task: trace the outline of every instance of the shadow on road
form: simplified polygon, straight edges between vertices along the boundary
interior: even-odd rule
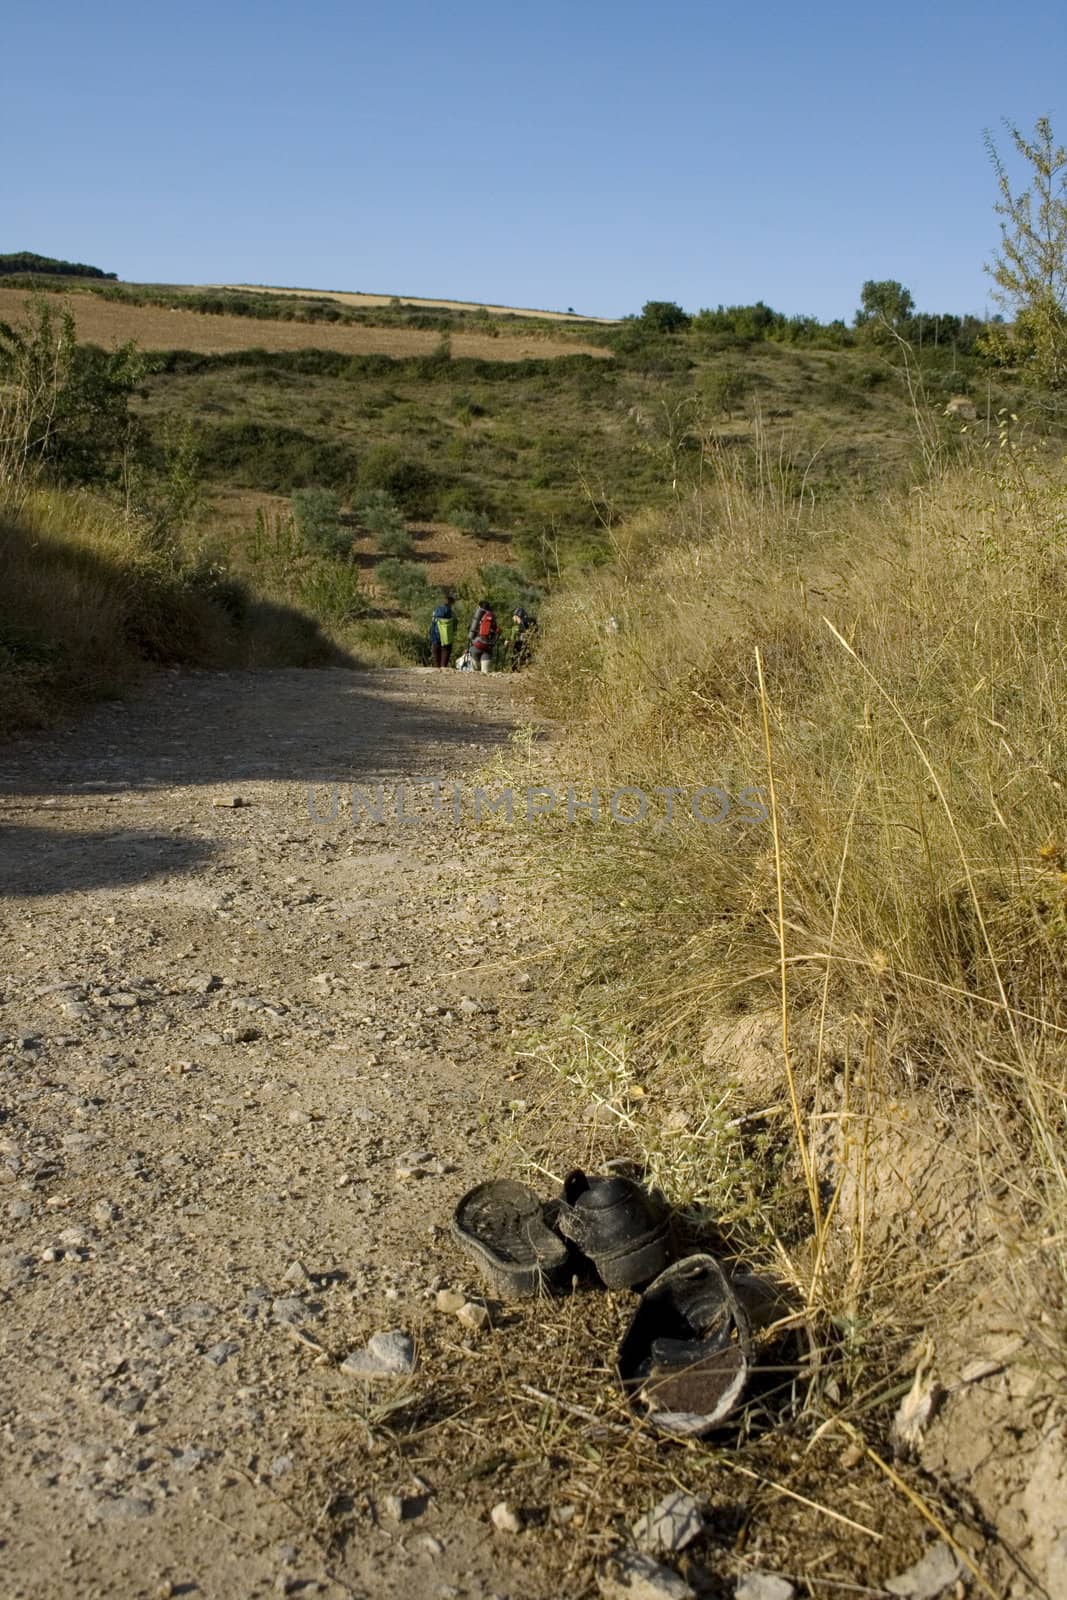
[[[363,785],[458,781],[509,740],[515,718],[509,679],[422,670],[363,672],[295,669],[257,672],[182,672],[162,674],[131,699],[97,706],[75,721],[0,747],[0,811],[8,812],[0,831],[0,896],[33,896],[140,882],[194,870],[223,845],[227,830],[220,821],[218,846],[201,837],[204,800],[180,792],[202,788],[245,799],[252,784],[292,785],[291,795],[270,796],[272,808],[290,799],[306,820],[308,786],[334,783]],[[146,808],[145,829],[115,828],[107,810],[124,795]],[[202,824],[186,833],[152,831],[177,800],[180,820]],[[101,831],[72,831],[69,813],[99,811]],[[29,810],[49,812],[48,820],[24,825],[23,814]]]
[[[135,698],[94,708],[77,721],[0,747],[0,791],[10,795],[55,796],[227,785],[246,780],[310,782],[327,778],[342,781],[450,776],[449,765],[465,770],[485,759],[486,747],[506,744],[511,732],[507,674],[489,678],[429,670],[362,672],[294,669],[285,671],[172,673],[157,679]]]
[[[0,831],[0,898],[41,896],[136,884],[155,878],[190,871],[215,855],[215,848],[207,841],[126,829],[115,832],[89,832],[29,827],[1,826]]]

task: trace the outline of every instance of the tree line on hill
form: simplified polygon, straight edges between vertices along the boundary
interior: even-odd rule
[[[652,300],[606,337],[622,352],[632,352],[667,337],[693,332],[711,342],[745,344],[761,340],[839,348],[851,344],[904,342],[914,347],[945,345],[959,354],[974,354],[996,365],[1019,368],[1038,384],[1054,390],[1067,387],[1067,148],[1056,143],[1049,118],[1039,117],[1030,136],[1006,122],[1016,162],[1024,169],[1028,182],[1018,188],[990,132],[985,133],[985,145],[995,173],[999,198],[994,208],[999,219],[1000,246],[984,269],[993,281],[993,297],[1007,314],[984,319],[968,314],[917,312],[911,291],[897,280],[869,280],[862,285],[861,302],[850,327],[841,318],[824,324],[811,316],[785,316],[760,301],[748,306],[720,306],[690,314],[674,301]]]
[[[868,281],[861,288],[861,304],[850,326],[841,318],[825,323],[806,315],[788,316],[759,301],[753,304],[710,307],[689,315],[676,302],[648,301],[639,316],[627,318],[615,337],[623,351],[650,337],[690,332],[714,342],[742,345],[768,340],[784,344],[844,348],[859,344],[889,342],[895,334],[913,345],[952,346],[967,354],[975,351],[987,326],[986,320],[970,314],[917,312],[910,291],[896,280]]]
[[[0,275],[4,276],[20,274],[90,278],[100,280],[117,280],[117,274],[105,272],[100,268],[82,263],[74,263],[25,251],[0,254]]]

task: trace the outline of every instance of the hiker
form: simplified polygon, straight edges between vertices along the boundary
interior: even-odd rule
[[[490,672],[492,653],[498,634],[496,618],[489,600],[481,600],[478,605],[473,616],[468,636],[468,651],[477,668],[484,673]]]
[[[434,668],[444,668],[449,664],[456,621],[452,608],[454,597],[446,593],[443,602],[435,608],[430,625],[429,634]]]
[[[536,619],[532,617],[521,607],[516,607],[512,617],[513,629],[511,637],[511,649],[510,664],[512,672],[519,670],[528,662],[531,653],[534,632],[537,626]]]

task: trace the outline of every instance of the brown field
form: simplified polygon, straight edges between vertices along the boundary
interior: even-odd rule
[[[614,326],[618,320],[584,315],[572,312],[550,311],[512,306],[402,295],[398,296],[355,292],[292,288],[280,288],[264,285],[231,284],[227,285],[207,285],[199,287],[335,300],[340,303],[357,307],[371,307],[386,306],[397,300],[404,306],[458,310],[484,310],[494,315],[508,315],[536,318],[541,320]]]
[[[277,351],[317,348],[354,355],[371,354],[405,357],[428,355],[438,346],[440,335],[428,330],[346,326],[342,327],[263,320],[110,302],[92,294],[63,296],[75,315],[79,339],[109,347],[133,340],[144,349],[183,349],[204,353],[218,353],[253,348]],[[577,341],[528,332],[515,336],[459,332],[450,335],[453,356],[505,362],[531,358],[551,358],[582,353],[608,359],[609,352]],[[28,300],[25,291],[0,289],[0,320],[20,321]]]

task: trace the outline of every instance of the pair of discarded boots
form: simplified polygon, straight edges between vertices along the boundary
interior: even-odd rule
[[[747,1316],[714,1256],[696,1253],[676,1262],[669,1213],[637,1182],[620,1174],[590,1177],[578,1169],[566,1176],[561,1197],[544,1205],[529,1187],[510,1179],[495,1179],[472,1188],[457,1204],[451,1224],[455,1238],[474,1258],[488,1281],[504,1298],[519,1298],[566,1288],[579,1263],[575,1253],[591,1263],[608,1289],[645,1289],[619,1349],[618,1372],[630,1400],[660,1432],[677,1435],[702,1435],[724,1422],[736,1407],[746,1387],[751,1360],[751,1333]]]

